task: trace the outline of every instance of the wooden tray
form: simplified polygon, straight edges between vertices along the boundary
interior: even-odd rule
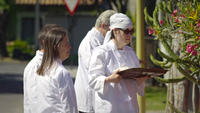
[[[117,73],[122,76],[124,78],[131,78],[131,79],[139,77],[143,77],[148,76],[155,77],[160,76],[166,73],[168,70],[153,68],[129,68],[131,69],[127,69],[119,72]]]

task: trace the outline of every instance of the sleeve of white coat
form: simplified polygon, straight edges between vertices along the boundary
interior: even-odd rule
[[[79,50],[79,58],[82,62],[83,63],[82,66],[83,64],[85,68],[86,66],[86,69],[89,69],[89,63],[92,51],[91,49],[92,49],[89,42],[88,42],[84,44],[82,44],[80,45]]]
[[[137,92],[140,96],[144,96],[144,92],[145,82],[143,83],[138,86],[137,87]]]
[[[140,96],[144,96],[144,92],[145,82],[141,84],[138,86],[137,84],[137,92]],[[139,69],[140,65],[139,60],[134,51],[133,54],[134,55],[132,55],[134,59],[134,61],[136,65],[136,67],[138,67]]]
[[[89,81],[89,86],[93,89],[99,93],[104,95],[107,91],[108,90],[108,86],[109,85],[105,84],[105,77],[106,79],[105,73],[106,63],[105,65],[106,61],[105,63],[105,58],[101,53],[101,52],[97,50],[93,50],[95,51],[93,52],[90,60],[89,71],[89,77],[88,75]]]
[[[137,92],[140,96],[144,96],[144,87],[145,87],[145,82],[143,83],[138,86],[138,85],[136,85],[137,86]],[[135,66],[139,68],[140,67],[140,63],[138,58],[134,51],[132,51],[132,55],[131,56],[132,56]],[[137,84],[137,83],[136,84]]]
[[[29,108],[29,104],[28,100],[29,102],[27,93],[27,89],[26,85],[27,87],[26,83],[27,85],[26,81],[27,83],[26,76],[26,69],[24,72],[23,84],[24,96],[24,113],[31,113],[30,109]]]
[[[59,89],[61,100],[61,104],[63,109],[63,113],[76,113],[78,112],[77,107],[75,93],[72,80],[70,73],[66,71],[62,71],[64,72],[60,72],[58,80]]]

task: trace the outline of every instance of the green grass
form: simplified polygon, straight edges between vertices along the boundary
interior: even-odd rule
[[[149,111],[154,111],[165,110],[166,102],[167,92],[167,88],[165,87],[147,87],[145,88],[146,102],[146,110]]]

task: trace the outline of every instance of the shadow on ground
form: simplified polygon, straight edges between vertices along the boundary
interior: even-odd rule
[[[10,93],[23,94],[23,80],[22,75],[18,74],[0,74],[0,93]],[[73,83],[75,82],[75,78],[73,78]]]
[[[0,93],[13,93],[22,94],[23,92],[23,81],[19,79],[20,77],[21,79],[22,75],[12,74],[0,74]]]

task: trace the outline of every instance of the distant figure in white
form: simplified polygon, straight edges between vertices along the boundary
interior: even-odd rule
[[[91,88],[89,87],[88,82],[88,78],[89,62],[92,52],[93,49],[103,44],[105,35],[106,35],[107,31],[109,31],[110,21],[110,16],[116,13],[114,10],[107,10],[100,14],[101,15],[97,18],[95,26],[89,31],[80,44],[78,51],[78,68],[75,83],[75,88],[77,100],[78,109],[80,113],[92,113],[96,112],[94,111],[92,102],[93,100],[93,92]]]

